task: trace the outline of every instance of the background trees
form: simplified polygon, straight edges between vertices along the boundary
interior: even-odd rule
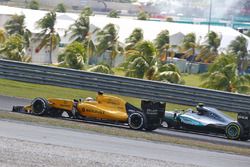
[[[30,1],[30,2],[28,6],[28,8],[35,10],[38,10],[39,8],[39,2],[37,0],[34,0]]]
[[[195,56],[193,55],[195,55],[197,46],[196,41],[196,37],[195,33],[187,33],[189,34],[185,35],[183,39],[181,48],[184,53],[185,57]]]
[[[66,11],[66,9],[63,3],[59,3],[56,7],[56,9],[55,7],[56,12],[65,13]]]
[[[49,62],[51,65],[52,61],[52,51],[59,45],[60,39],[59,35],[55,30],[56,14],[55,12],[49,12],[41,19],[37,22],[38,28],[40,28],[42,29],[40,33],[38,34],[38,38],[42,40],[41,41],[39,45],[37,46],[36,51],[39,52],[42,48],[47,47],[49,47],[49,52],[50,62]]]
[[[87,35],[88,35],[90,27],[89,18],[89,17],[84,15],[80,15],[80,17],[74,22],[75,23],[71,25],[66,33],[71,33],[70,39],[72,40],[72,39],[79,42],[84,42],[84,39],[85,41]]]
[[[4,29],[0,29],[0,45],[5,42],[5,41],[7,37],[7,36]]]
[[[156,45],[157,52],[157,56],[162,60],[166,60],[168,55],[167,54],[171,53],[168,51],[170,47],[169,32],[168,30],[162,30],[157,36],[155,40],[154,41],[155,47]]]
[[[219,61],[223,62],[224,59],[217,60],[216,57],[228,57],[228,55],[234,55],[236,60],[228,64],[224,64],[216,70],[210,70],[205,76],[203,87],[212,88],[234,92],[242,92],[246,91],[246,87],[245,83],[248,82],[247,77],[244,78],[235,73],[244,74],[244,68],[247,64],[246,58],[248,54],[247,47],[247,40],[242,36],[237,37],[230,45],[228,49],[229,54],[224,54],[220,55],[218,48],[220,47],[221,39],[220,35],[212,31],[205,37],[205,42],[201,44],[194,33],[190,33],[185,36],[179,50],[176,48],[171,48],[170,43],[169,30],[162,30],[156,37],[154,41],[145,41],[144,38],[143,30],[139,28],[135,28],[125,42],[125,44],[120,43],[118,34],[119,28],[113,24],[109,24],[100,30],[96,29],[92,30],[90,24],[89,17],[92,13],[91,8],[86,7],[77,20],[72,24],[67,32],[70,33],[72,43],[67,46],[59,57],[59,65],[65,67],[109,74],[113,74],[112,67],[115,57],[120,54],[124,55],[125,60],[123,73],[127,76],[152,80],[183,84],[182,76],[175,64],[164,64],[167,56],[175,56],[172,53],[180,51],[186,55],[183,58],[189,59],[192,63],[197,62],[204,62],[211,63]],[[29,61],[25,56],[25,47],[28,47],[30,37],[29,32],[25,25],[25,17],[22,15],[14,15],[5,23],[5,30],[0,30],[0,50],[5,59],[6,58],[21,61]],[[43,48],[48,46],[50,53],[50,61],[52,54],[52,50],[56,48],[60,40],[58,34],[55,29],[56,17],[56,12],[50,12],[37,22],[38,27],[41,31],[38,36],[39,44],[36,49],[36,53]],[[99,56],[104,54],[105,60],[109,55],[111,62],[108,60],[105,64],[98,64],[89,68],[88,59],[94,55]],[[126,52],[123,54],[124,46]],[[179,66],[181,64],[175,63]]]
[[[103,64],[100,64],[96,65],[92,67],[90,67],[87,71],[91,72],[95,72],[109,74],[114,74],[114,73],[109,65]]]
[[[156,55],[156,49],[153,43],[149,41],[143,41],[143,40],[138,42],[133,50],[129,50],[127,53],[126,57],[127,57],[126,61],[124,64],[126,71],[125,75],[130,77],[141,78],[147,79],[174,83],[183,83],[180,73],[177,67],[173,64],[166,64],[164,65],[159,62],[159,60]]]
[[[154,46],[152,42],[148,41],[139,41],[136,45],[133,50],[129,50],[126,54],[128,54],[126,56],[127,58],[125,64],[126,73],[125,75],[130,77],[143,78],[152,78],[153,73],[152,69],[156,63],[156,51]],[[150,72],[151,74],[151,75],[149,74]]]
[[[113,61],[118,54],[122,52],[123,52],[123,48],[118,40],[118,29],[115,25],[110,23],[111,24],[108,24],[101,30],[97,33],[97,54],[101,55],[102,54],[105,52],[107,52],[110,56],[111,62],[111,66],[113,65]]]
[[[24,38],[25,42],[25,47],[28,47],[30,43],[31,33],[26,27],[25,24],[25,16],[23,15],[16,15],[16,14],[12,16],[11,17],[9,20],[7,20],[4,26],[5,29],[9,35],[18,34],[20,35]]]
[[[74,41],[74,42],[68,45],[65,49],[63,53],[58,56],[58,58],[59,66],[63,67],[67,67],[75,69],[83,69],[86,62],[87,62],[87,58],[84,46],[80,42]]]
[[[248,64],[246,59],[248,54],[248,52],[247,48],[248,44],[246,38],[242,36],[237,36],[235,40],[231,41],[230,45],[229,46],[229,52],[230,52],[236,55],[237,57],[237,61],[238,69],[239,73],[243,73],[244,69],[247,65]]]
[[[210,65],[209,71],[201,76],[204,81],[202,85],[203,87],[208,88],[226,91],[231,92],[236,92],[243,93],[249,90],[250,76],[250,75],[239,75],[237,71],[237,59],[235,55],[234,54],[230,54],[224,55],[226,54],[222,54],[216,58],[214,63]]]
[[[140,20],[148,20],[150,16],[149,15],[148,13],[144,11],[140,11],[137,16],[137,19]]]
[[[144,36],[143,34],[143,30],[140,28],[135,28],[128,38],[127,37],[125,42],[126,44],[125,50],[129,50],[133,48],[134,48],[134,47],[139,41],[143,40]]]
[[[117,10],[112,10],[112,12],[111,10],[107,16],[113,18],[119,18],[119,14]]]
[[[4,58],[17,61],[29,62],[31,61],[31,57],[25,56],[24,47],[25,49],[25,42],[22,37],[22,36],[18,34],[13,34],[15,35],[12,35],[5,41],[0,49],[0,54],[3,54],[4,56]]]
[[[89,7],[87,6],[82,10],[81,15],[88,16],[94,15],[93,14],[93,10]]]
[[[200,53],[199,54],[196,58],[197,61],[208,62],[213,62],[218,55],[218,49],[221,43],[221,36],[215,32],[212,31],[208,33],[206,37],[205,42],[201,47]]]

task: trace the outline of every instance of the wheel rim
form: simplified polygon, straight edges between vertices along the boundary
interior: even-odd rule
[[[227,132],[227,136],[228,138],[233,139],[235,140],[239,138],[240,136],[241,129],[240,129],[239,125],[235,124],[237,123],[233,123],[231,124],[227,127],[227,131],[225,132]]]
[[[230,128],[229,126],[228,132],[229,136],[234,137],[238,136],[238,131],[237,127],[233,126],[231,126]]]
[[[143,119],[141,115],[137,113],[135,113],[131,115],[129,121],[130,127],[134,129],[140,129],[142,127],[143,123]]]
[[[45,105],[43,101],[39,100],[38,100],[34,102],[32,106],[33,106],[33,112],[37,113],[38,114],[43,113],[45,108]]]

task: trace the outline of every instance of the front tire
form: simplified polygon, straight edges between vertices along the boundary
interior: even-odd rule
[[[35,115],[41,116],[46,114],[49,108],[49,105],[47,100],[43,98],[37,97],[39,98],[35,98],[32,102],[31,104],[32,108],[32,113]]]
[[[231,122],[233,123],[229,123],[226,128],[225,133],[228,139],[237,140],[239,139],[242,133],[242,130],[241,125],[235,122]]]
[[[131,129],[135,130],[139,130],[143,129],[145,121],[145,117],[140,113],[136,112],[131,114],[130,113],[128,120],[128,124]]]

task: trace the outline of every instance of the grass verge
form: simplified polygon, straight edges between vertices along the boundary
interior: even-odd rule
[[[61,98],[72,99],[76,99],[90,97],[94,97],[96,96],[96,92],[83,90],[68,88],[60,87],[56,86],[44,85],[34,84],[22,82],[15,81],[3,79],[0,79],[0,95],[4,95],[16,97],[20,97],[25,98],[32,99],[36,97],[52,98],[56,98],[60,97]],[[122,96],[117,95],[117,96],[134,105],[139,107],[140,105],[140,99],[130,97]],[[167,103],[167,110],[184,109],[188,108],[190,106],[186,106],[175,104]]]
[[[250,156],[250,149],[246,148],[242,148],[233,146],[229,146],[194,140],[175,137],[172,137],[164,135],[147,132],[139,131],[135,131],[127,129],[121,128],[112,127],[96,125],[92,124],[75,122],[43,117],[39,117],[30,115],[8,112],[0,112],[0,119],[11,120],[23,121],[40,125],[47,125],[59,127],[69,128],[77,130],[97,132],[98,133],[123,137],[127,137],[135,139],[143,140],[147,140],[159,142],[163,142],[175,144],[178,144],[195,148],[201,148],[209,150],[227,152]]]
[[[18,97],[27,98],[32,99],[36,97],[53,98],[57,98],[76,99],[90,97],[94,97],[96,96],[96,92],[83,90],[68,88],[60,87],[56,86],[44,85],[34,84],[22,82],[15,81],[3,79],[0,79],[0,95],[4,95]],[[189,106],[175,104],[167,103],[166,110],[173,110],[177,109],[184,110],[188,108],[193,108]],[[129,97],[122,96],[116,95],[119,97],[138,107],[140,107],[140,99]],[[230,112],[226,112],[226,114],[236,119],[237,115],[234,113]]]

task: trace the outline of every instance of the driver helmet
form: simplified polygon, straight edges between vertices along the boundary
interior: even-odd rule
[[[204,113],[203,109],[201,109],[205,106],[204,105],[203,103],[198,103],[198,106],[197,104],[196,108],[198,112],[198,115],[203,115]]]
[[[84,100],[89,101],[93,101],[95,100],[91,97],[88,97]]]

